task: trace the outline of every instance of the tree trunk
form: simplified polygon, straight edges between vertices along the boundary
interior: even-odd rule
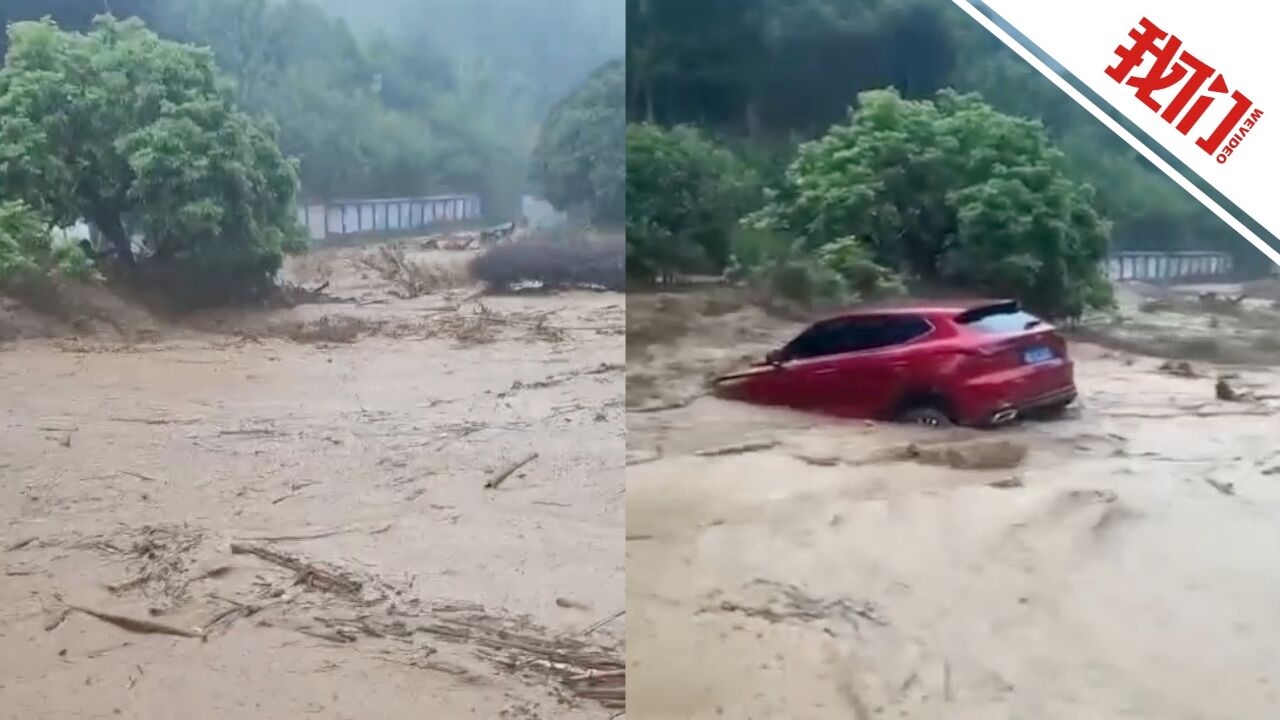
[[[124,227],[119,213],[107,211],[98,213],[96,223],[104,236],[116,252],[116,255],[125,267],[132,268],[136,265],[132,249],[132,241]]]

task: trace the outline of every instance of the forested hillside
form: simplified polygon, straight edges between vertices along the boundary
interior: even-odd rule
[[[137,16],[163,37],[211,48],[219,68],[235,82],[235,99],[244,110],[276,121],[283,152],[299,159],[303,194],[310,197],[401,195],[438,192],[481,192],[493,216],[509,217],[527,186],[530,155],[546,113],[601,64],[620,55],[623,8],[617,3],[508,0],[379,0],[363,2],[292,0],[8,0],[0,8],[0,23],[51,16],[65,30],[87,30],[96,15],[109,10],[119,18]]]

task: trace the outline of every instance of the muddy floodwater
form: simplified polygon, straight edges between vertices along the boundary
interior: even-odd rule
[[[1078,720],[1082,718],[1271,719],[1280,705],[1280,533],[1280,372],[1264,362],[1279,327],[1264,306],[1254,315],[1234,307],[1217,316],[1194,312],[1195,299],[1154,306],[1139,297],[1123,297],[1127,317],[1110,320],[1099,333],[1124,328],[1119,346],[1161,350],[1159,358],[1078,341],[1072,344],[1082,401],[1065,419],[988,432],[880,426],[724,402],[702,395],[707,377],[779,345],[800,327],[708,294],[629,297],[627,525],[629,715],[643,720],[734,718],[893,718]],[[1228,337],[1246,349],[1253,364],[1217,364],[1208,336]],[[1201,354],[1185,364],[1173,357],[1184,341]],[[1223,374],[1235,396],[1222,401],[1215,390]]]
[[[71,337],[66,329],[0,346],[0,718],[172,718],[292,718],[611,718],[617,711],[595,680],[621,675],[624,636],[623,359],[624,297],[606,292],[487,298],[465,283],[447,287],[465,253],[425,253],[423,262],[439,262],[441,289],[408,298],[364,249],[319,252],[289,267],[290,278],[312,289],[326,282],[329,302],[267,312],[219,313],[171,325],[132,308],[126,317]],[[28,336],[39,323],[9,305],[6,311]]]

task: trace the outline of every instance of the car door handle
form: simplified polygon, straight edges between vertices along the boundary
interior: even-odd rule
[[[823,376],[835,374],[839,371],[834,368],[826,368],[814,371],[814,376]]]

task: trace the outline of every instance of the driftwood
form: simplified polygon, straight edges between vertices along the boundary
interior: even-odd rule
[[[1235,495],[1235,487],[1234,483],[1220,481],[1210,478],[1206,478],[1204,481],[1220,493],[1224,495],[1231,496]]]
[[[305,583],[319,589],[348,594],[358,594],[363,585],[358,581],[340,576],[332,572],[318,567],[297,557],[272,548],[249,543],[233,542],[230,550],[234,554],[250,554],[298,573],[296,583]]]
[[[363,531],[370,535],[376,535],[386,532],[393,526],[390,522],[367,530],[360,527],[337,528],[329,530],[298,534],[274,536],[264,536],[239,538],[240,541],[255,542],[268,542],[299,541],[317,539],[343,534]]]
[[[517,462],[513,463],[489,478],[483,486],[487,489],[496,489],[510,476],[523,467],[539,457],[539,453],[534,452]]]
[[[32,536],[11,544],[6,549],[7,552],[11,552],[23,549],[34,542],[39,539],[37,536]]]
[[[69,606],[69,610],[83,613],[131,632],[142,634],[159,634],[195,638],[204,638],[204,633],[197,630],[187,629],[143,619],[138,619],[99,611],[81,606]]]
[[[625,614],[625,609],[616,612],[609,616],[595,623],[586,629],[581,634],[583,637],[591,634],[612,622]]]
[[[774,440],[748,442],[740,444],[697,451],[695,455],[702,457],[718,457],[751,453],[764,451],[778,447],[780,443]]]

